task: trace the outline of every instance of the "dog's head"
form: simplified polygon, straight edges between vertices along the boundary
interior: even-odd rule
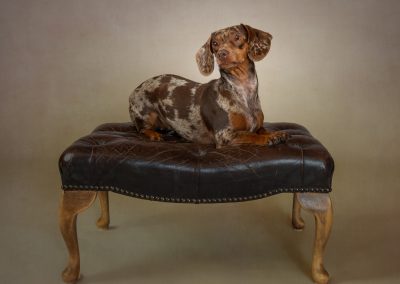
[[[242,24],[219,30],[211,34],[211,35],[207,41],[199,50],[196,54],[196,59],[200,72],[204,75],[208,75],[212,73],[214,68],[214,55],[220,69],[230,69],[246,61],[247,60],[258,61],[264,58],[267,54],[270,48],[272,37],[269,33],[253,28],[247,25]]]

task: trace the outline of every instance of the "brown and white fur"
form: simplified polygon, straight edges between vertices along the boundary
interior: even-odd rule
[[[287,133],[281,131],[269,132],[263,127],[264,116],[262,111],[258,94],[258,81],[254,62],[263,59],[269,51],[272,37],[269,33],[242,24],[214,32],[196,54],[196,59],[200,72],[204,75],[212,74],[214,67],[214,55],[220,70],[221,77],[204,84],[197,83],[179,76],[169,74],[154,77],[144,82],[134,90],[129,99],[129,109],[131,118],[139,131],[152,140],[162,140],[161,136],[157,129],[170,129],[189,141],[206,144],[215,144],[217,148],[226,145],[252,144],[263,145],[274,145],[285,141],[288,137]]]

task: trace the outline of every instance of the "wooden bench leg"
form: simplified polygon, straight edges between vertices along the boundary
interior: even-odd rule
[[[293,200],[292,219],[292,225],[295,230],[302,231],[305,225],[304,221],[301,216],[301,206],[298,199],[298,194],[294,193],[296,194],[293,194]]]
[[[80,274],[80,260],[76,224],[78,214],[91,206],[95,199],[97,194],[97,191],[63,191],[61,201],[59,212],[59,221],[60,229],[69,253],[68,265],[67,266],[62,273],[62,278],[64,282],[73,283],[79,280]]]
[[[109,212],[109,206],[108,191],[100,191],[102,192],[98,192],[99,202],[100,200],[101,211],[101,215],[96,224],[98,228],[106,230],[109,228],[110,219]]]
[[[304,222],[301,217],[301,208],[309,211],[315,216],[315,225],[316,223],[314,246],[312,265],[312,279],[318,284],[326,284],[329,280],[329,274],[325,269],[323,263],[323,256],[326,244],[330,234],[332,224],[333,214],[331,199],[330,200],[329,194],[321,193],[295,193],[293,201],[293,215],[292,224],[295,229],[303,229],[304,225]]]

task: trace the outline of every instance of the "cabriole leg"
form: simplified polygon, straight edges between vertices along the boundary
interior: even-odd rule
[[[97,192],[93,191],[63,191],[59,212],[59,223],[61,232],[68,250],[69,255],[68,264],[62,273],[62,278],[64,282],[73,283],[79,280],[80,274],[80,261],[79,248],[77,236],[76,223],[78,214],[91,206],[96,197]]]
[[[109,206],[108,191],[100,191],[102,192],[98,192],[99,202],[100,200],[101,211],[101,215],[96,224],[98,228],[106,230],[109,228],[110,219],[109,214]]]
[[[294,229],[299,231],[303,230],[305,223],[304,225],[304,221],[301,216],[301,206],[298,199],[298,193],[294,193],[293,196],[293,200],[292,219],[292,225]]]
[[[314,246],[312,265],[312,279],[318,284],[326,284],[329,280],[329,274],[325,269],[323,263],[323,254],[330,234],[332,223],[333,213],[331,201],[329,194],[321,193],[298,193],[295,197],[303,210],[304,209],[309,211],[314,215],[316,224]],[[299,220],[299,212],[300,210],[296,204],[296,213],[292,213],[296,216],[297,223]]]

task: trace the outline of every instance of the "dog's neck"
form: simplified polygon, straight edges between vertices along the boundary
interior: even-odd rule
[[[257,75],[255,69],[255,64],[250,60],[246,60],[246,61],[232,68],[228,69],[220,69],[221,79],[222,83],[229,88],[233,88],[237,93],[250,97],[257,96],[258,90],[258,82]]]

